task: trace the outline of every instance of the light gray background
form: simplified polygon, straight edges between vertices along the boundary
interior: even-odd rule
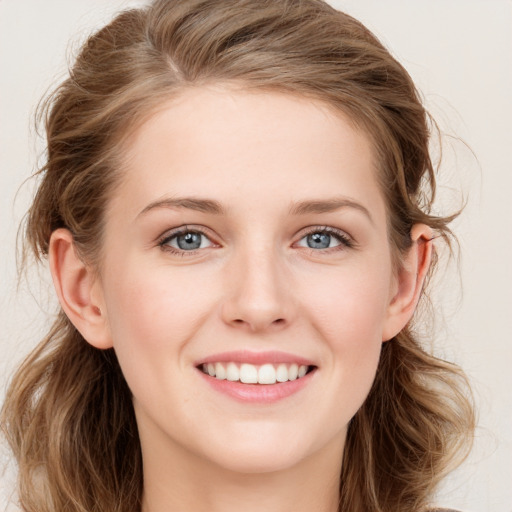
[[[356,16],[374,31],[408,69],[422,91],[426,102],[445,132],[443,174],[440,193],[441,202],[445,207],[458,205],[461,190],[469,204],[455,226],[461,243],[460,275],[453,266],[439,280],[437,303],[444,320],[438,322],[437,352],[459,363],[466,369],[474,386],[480,416],[474,451],[469,460],[448,479],[439,497],[440,503],[469,512],[512,512],[512,506],[512,99],[512,1],[502,0],[333,0],[331,4]],[[0,0],[0,326],[0,400],[3,395],[8,377],[23,356],[43,335],[51,293],[47,283],[40,286],[37,272],[16,291],[15,241],[17,226],[28,205],[32,187],[30,183],[19,188],[35,167],[42,148],[33,131],[32,116],[37,102],[47,88],[66,72],[66,59],[91,30],[108,19],[115,10],[141,2],[116,0]],[[0,482],[0,510],[4,508],[13,470],[8,468]]]

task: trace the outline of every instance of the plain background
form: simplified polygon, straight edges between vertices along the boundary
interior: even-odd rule
[[[472,456],[446,482],[439,496],[439,503],[469,512],[512,512],[512,115],[512,2],[502,0],[332,0],[333,5],[357,17],[375,32],[412,75],[445,135],[440,193],[441,209],[458,207],[463,196],[469,203],[455,225],[461,247],[460,273],[453,263],[438,281],[436,303],[441,320],[437,322],[436,348],[439,354],[463,365],[473,384],[479,412],[479,424]],[[10,374],[26,352],[42,337],[53,300],[44,268],[42,285],[37,271],[17,291],[15,248],[17,226],[27,208],[33,187],[31,182],[21,185],[36,167],[43,148],[33,129],[33,116],[36,104],[47,88],[66,73],[66,63],[85,36],[120,8],[141,2],[120,0],[0,0],[0,326],[0,401]],[[4,509],[13,470],[8,468],[0,482],[0,510]]]

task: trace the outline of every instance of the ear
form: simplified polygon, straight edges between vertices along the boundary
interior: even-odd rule
[[[55,289],[61,306],[68,318],[82,335],[86,341],[96,348],[105,349],[112,347],[109,328],[105,314],[106,309],[100,284],[92,269],[83,262],[76,250],[71,232],[66,229],[57,229],[51,234],[49,249],[49,263]]]
[[[433,246],[433,236],[431,228],[424,224],[415,224],[411,231],[412,244],[402,261],[401,266],[395,279],[392,296],[388,307],[386,320],[383,331],[382,340],[386,341],[397,335],[411,319],[417,305],[431,261]]]

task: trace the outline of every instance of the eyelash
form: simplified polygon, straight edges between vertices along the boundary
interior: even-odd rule
[[[314,226],[307,229],[302,235],[299,241],[310,235],[319,233],[322,234],[326,234],[336,239],[341,244],[338,246],[321,249],[308,248],[312,253],[325,252],[331,252],[343,250],[350,249],[355,247],[355,242],[344,232],[335,228],[328,226]]]
[[[158,246],[163,250],[171,253],[175,255],[184,256],[192,255],[196,254],[199,249],[191,250],[186,250],[178,249],[168,245],[170,241],[177,237],[191,233],[199,234],[205,237],[214,245],[215,244],[208,235],[206,231],[199,227],[194,227],[184,226],[170,232],[166,232],[158,241]]]
[[[305,249],[309,249],[311,253],[326,252],[332,252],[354,248],[356,243],[344,232],[329,226],[314,226],[307,229],[300,238],[299,242],[308,236],[319,233],[331,236],[337,240],[340,244],[339,246],[324,248],[324,249],[303,247]],[[208,235],[206,231],[199,227],[194,227],[184,226],[164,234],[158,241],[158,246],[163,250],[176,255],[185,256],[194,255],[202,248],[191,250],[178,249],[168,245],[170,241],[182,235],[190,233],[200,234],[205,237],[214,245],[215,244]]]

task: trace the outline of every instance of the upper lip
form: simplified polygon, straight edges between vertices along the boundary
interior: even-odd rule
[[[222,362],[246,363],[256,365],[262,365],[267,363],[274,364],[284,363],[291,364],[295,363],[299,365],[311,366],[315,366],[312,361],[297,355],[280,351],[266,351],[262,352],[243,350],[232,351],[213,354],[197,361],[195,366],[199,366],[203,364]]]

